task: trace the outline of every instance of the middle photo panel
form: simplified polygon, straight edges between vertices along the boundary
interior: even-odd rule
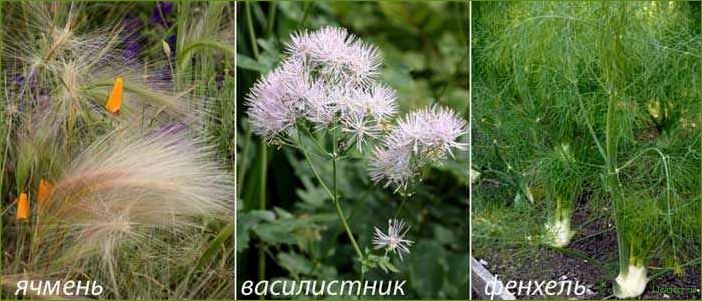
[[[249,2],[238,5],[237,34],[237,135],[237,201],[237,294],[240,299],[267,297],[297,298],[311,296],[428,299],[466,299],[468,295],[468,185],[470,177],[468,159],[469,73],[469,12],[467,3],[442,2],[424,3],[383,2],[295,3]]]

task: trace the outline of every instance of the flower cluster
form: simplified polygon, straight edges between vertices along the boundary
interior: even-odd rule
[[[396,126],[380,146],[376,147],[373,154],[370,173],[373,180],[377,182],[385,182],[385,186],[393,184],[400,188],[405,188],[409,180],[414,176],[420,168],[426,164],[439,161],[445,158],[447,153],[453,157],[453,148],[463,150],[467,149],[467,144],[458,142],[459,138],[466,133],[467,127],[466,122],[451,110],[438,106],[433,106],[421,110],[412,112],[398,122]]]
[[[434,106],[410,113],[393,127],[392,122],[397,113],[396,92],[378,81],[379,68],[383,62],[378,48],[360,40],[343,28],[325,27],[312,32],[303,31],[293,34],[286,48],[287,56],[278,67],[262,78],[254,85],[247,97],[248,115],[254,133],[273,142],[278,138],[287,136],[299,120],[309,121],[317,128],[330,128],[338,126],[361,151],[370,139],[383,140],[375,149],[371,161],[371,177],[376,182],[384,182],[386,187],[392,184],[403,189],[421,167],[428,163],[437,162],[449,154],[453,157],[452,148],[465,149],[466,145],[457,141],[467,130],[466,122],[450,109]]]
[[[325,27],[313,32],[304,31],[293,34],[286,50],[288,57],[275,69],[256,83],[247,98],[249,109],[247,113],[255,133],[271,140],[288,132],[298,119],[308,120],[316,126],[323,127],[336,123],[340,124],[342,131],[353,135],[360,150],[367,137],[375,138],[380,134],[382,125],[387,123],[397,112],[396,95],[394,90],[377,82],[377,76],[382,59],[377,48],[358,39],[343,28]]]

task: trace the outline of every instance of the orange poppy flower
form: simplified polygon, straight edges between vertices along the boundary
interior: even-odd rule
[[[40,180],[38,191],[37,194],[37,200],[40,207],[42,207],[44,203],[53,189],[53,184],[50,182],[43,179]]]
[[[23,192],[18,198],[17,202],[18,206],[16,216],[16,220],[20,221],[21,220],[25,220],[29,218],[29,210],[30,212],[29,204],[29,200],[27,194]]]
[[[106,110],[113,114],[117,114],[120,110],[122,102],[123,94],[123,76],[117,76],[111,91],[108,96],[108,99],[106,105]]]

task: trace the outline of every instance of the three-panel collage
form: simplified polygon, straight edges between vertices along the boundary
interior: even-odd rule
[[[701,300],[702,89],[702,3],[698,1],[120,1],[15,1],[0,2],[0,300],[269,300],[273,299],[456,300],[618,300]]]

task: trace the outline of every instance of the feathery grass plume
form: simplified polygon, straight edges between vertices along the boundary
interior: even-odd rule
[[[229,96],[233,88],[233,75],[223,70],[230,60],[221,55],[227,49],[222,41],[213,52],[209,44],[196,44],[193,39],[215,37],[204,33],[208,24],[226,23],[231,3],[197,3],[197,9],[182,9],[178,3],[178,25],[167,29],[169,42],[176,43],[174,32],[178,32],[179,45],[165,53],[155,50],[142,51],[138,48],[151,42],[134,24],[126,24],[122,9],[135,8],[136,4],[112,6],[82,2],[25,3],[3,3],[3,21],[10,25],[3,34],[3,110],[4,140],[18,142],[9,147],[5,163],[5,187],[28,185],[37,189],[37,210],[27,227],[7,227],[3,232],[17,235],[3,235],[6,263],[3,267],[3,280],[26,272],[36,279],[95,279],[106,287],[105,298],[187,299],[229,296],[233,283],[229,266],[233,259],[232,236],[228,235],[234,208],[231,177],[214,158],[214,147],[206,146],[217,130],[219,111],[229,104],[233,121],[233,103]],[[181,31],[189,22],[189,37]],[[181,11],[198,11],[192,17]],[[101,19],[90,18],[99,10]]]
[[[171,132],[154,132],[146,136],[135,135],[127,132],[113,133],[94,143],[79,155],[56,183],[46,202],[46,209],[39,212],[36,234],[33,239],[32,257],[35,261],[31,268],[38,272],[45,268],[54,273],[78,272],[80,265],[75,261],[86,263],[96,260],[105,266],[114,268],[117,264],[116,260],[133,251],[131,246],[138,244],[142,246],[139,250],[154,256],[178,256],[187,250],[181,248],[186,246],[168,245],[174,238],[191,236],[204,229],[207,220],[227,222],[232,217],[233,203],[232,178],[213,158],[213,149],[187,138],[182,132]],[[131,267],[132,273],[140,271]]]
[[[109,21],[101,28],[89,28],[79,19],[81,6],[73,3],[20,3],[8,5],[5,16],[7,22],[23,25],[12,29],[5,35],[3,49],[3,67],[8,75],[19,79],[6,86],[6,102],[14,102],[35,126],[49,128],[55,137],[72,137],[83,131],[94,132],[103,127],[109,129],[119,126],[121,122],[132,124],[137,122],[150,124],[172,119],[193,120],[195,115],[202,110],[191,98],[190,87],[175,88],[172,82],[159,76],[160,71],[172,63],[166,59],[153,59],[146,63],[140,64],[131,59],[124,59],[123,39],[130,35],[117,21]],[[96,122],[119,110],[120,118],[115,122]],[[38,46],[26,47],[26,39],[38,41]]]
[[[45,225],[65,226],[87,240],[81,243],[79,249],[89,249],[105,247],[97,242],[108,238],[98,233],[120,236],[138,231],[139,227],[167,227],[173,230],[197,226],[193,218],[206,215],[218,219],[228,219],[232,213],[230,177],[212,158],[212,149],[187,139],[183,133],[154,133],[146,137],[113,134],[95,143],[78,156],[55,186],[47,202],[49,207],[41,216]]]
[[[19,221],[27,220],[29,218],[30,212],[29,201],[28,197],[26,193],[22,192],[18,197],[17,199],[17,203],[16,220]]]

